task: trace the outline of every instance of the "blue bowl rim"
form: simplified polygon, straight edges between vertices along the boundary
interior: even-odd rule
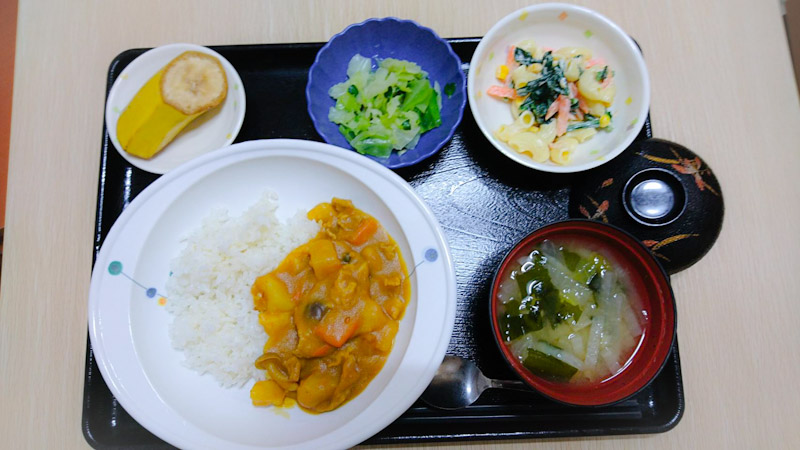
[[[321,130],[317,119],[311,110],[310,91],[314,77],[313,72],[319,61],[321,55],[326,52],[335,40],[346,34],[352,29],[362,27],[371,22],[386,22],[409,23],[430,34],[438,41],[444,44],[449,54],[457,64],[459,68],[458,73],[464,95],[458,107],[456,120],[445,137],[440,141],[430,153],[421,155],[415,159],[402,161],[394,164],[388,163],[388,159],[379,158],[368,155],[363,155],[391,169],[406,167],[417,163],[438,153],[445,144],[450,141],[463,118],[463,113],[467,103],[466,86],[466,75],[462,69],[463,63],[447,40],[440,37],[433,29],[424,26],[413,20],[390,16],[382,18],[370,18],[358,23],[352,24],[330,38],[328,42],[318,51],[314,61],[308,70],[308,80],[305,92],[306,96],[307,110],[317,132],[327,144],[336,145],[328,140]],[[347,150],[356,151],[353,147],[348,144]]]

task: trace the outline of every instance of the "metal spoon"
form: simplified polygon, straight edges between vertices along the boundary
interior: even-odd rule
[[[459,409],[470,405],[475,402],[486,389],[495,388],[518,390],[532,392],[523,382],[514,380],[497,380],[487,378],[472,361],[454,355],[446,355],[431,383],[421,396],[422,400],[434,407],[442,409]]]

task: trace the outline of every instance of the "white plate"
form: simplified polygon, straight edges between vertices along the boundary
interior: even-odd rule
[[[153,173],[162,174],[197,156],[228,145],[236,138],[243,123],[246,104],[244,87],[238,74],[232,65],[222,56],[209,48],[192,44],[177,43],[154,48],[144,53],[131,62],[117,77],[108,95],[106,106],[105,117],[109,138],[121,156],[134,166]],[[150,159],[144,159],[131,155],[123,150],[116,136],[117,122],[121,114],[136,94],[147,81],[173,59],[185,51],[196,51],[208,54],[218,58],[226,72],[228,88],[227,96],[223,104],[202,115],[186,127],[171,143]]]
[[[599,166],[620,154],[634,141],[647,117],[650,101],[649,75],[641,52],[635,43],[621,28],[599,13],[579,6],[557,3],[546,3],[526,7],[510,14],[495,24],[482,39],[474,52],[468,77],[467,93],[471,110],[478,126],[489,141],[506,156],[519,163],[540,171],[562,173],[583,171]],[[500,83],[495,77],[495,69],[505,62],[508,47],[527,39],[533,39],[538,45],[557,49],[563,47],[585,47],[592,50],[594,58],[603,58],[615,73],[616,94],[611,109],[613,113],[612,131],[603,131],[578,146],[569,164],[560,166],[549,160],[542,164],[516,151],[495,136],[494,132],[502,125],[512,124],[514,118],[509,104],[485,94],[489,87]]]
[[[139,194],[120,215],[104,241],[93,271],[89,297],[89,328],[92,347],[103,378],[127,412],[138,422],[165,441],[182,448],[343,448],[358,444],[384,428],[407,410],[426,388],[444,357],[454,324],[456,304],[455,274],[448,247],[435,216],[405,181],[390,170],[355,153],[326,144],[294,140],[265,140],[240,143],[198,158],[164,175]],[[272,408],[253,408],[248,397],[252,382],[241,388],[223,389],[208,375],[201,376],[181,365],[182,354],[171,347],[167,329],[172,317],[158,302],[169,274],[169,262],[179,252],[181,236],[195,228],[214,207],[223,206],[236,215],[255,202],[267,188],[278,193],[280,205],[277,214],[283,219],[335,196],[352,199],[357,207],[376,217],[397,241],[411,271],[412,295],[392,351],[383,369],[359,396],[332,412],[314,415],[294,407],[281,413]]]

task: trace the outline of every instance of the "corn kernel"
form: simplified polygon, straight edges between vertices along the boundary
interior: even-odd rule
[[[526,67],[528,71],[533,73],[537,73],[537,74],[541,72],[543,68],[543,65],[539,63],[534,63]]]
[[[610,123],[610,116],[607,114],[605,114],[600,117],[599,122],[599,128],[603,128],[607,127]]]
[[[505,65],[500,65],[496,70],[495,75],[497,79],[501,81],[505,81],[509,73],[509,68]]]

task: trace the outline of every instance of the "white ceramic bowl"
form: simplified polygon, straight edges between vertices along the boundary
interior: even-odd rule
[[[218,53],[206,47],[192,44],[176,43],[154,48],[140,55],[124,68],[115,81],[108,94],[105,113],[106,127],[110,140],[121,156],[134,166],[153,173],[162,174],[191,159],[232,143],[238,134],[243,123],[246,106],[244,86],[238,73],[228,60]],[[200,116],[179,133],[174,140],[150,159],[143,159],[127,153],[121,146],[116,136],[117,122],[121,114],[136,94],[147,81],[173,59],[186,51],[195,51],[208,54],[217,58],[226,72],[228,89],[226,98],[221,105]]]
[[[579,172],[599,166],[623,152],[637,136],[647,117],[650,100],[650,83],[647,69],[638,46],[621,28],[597,12],[578,6],[556,3],[549,3],[525,7],[503,18],[488,31],[475,50],[470,66],[467,90],[470,108],[481,131],[496,148],[516,162],[540,171],[562,173]],[[613,113],[613,131],[599,133],[579,146],[569,165],[559,165],[550,161],[539,163],[517,152],[493,135],[501,125],[512,123],[513,117],[508,103],[486,95],[486,90],[491,86],[499,83],[494,74],[497,66],[504,63],[508,47],[526,39],[533,39],[539,45],[557,49],[566,46],[587,47],[593,51],[593,57],[602,57],[615,72],[617,92],[611,109]]]
[[[167,173],[145,189],[128,205],[110,230],[96,259],[89,292],[89,331],[92,348],[104,380],[126,411],[149,431],[178,448],[254,449],[259,448],[347,448],[359,443],[381,430],[406,411],[427,387],[445,355],[455,319],[456,299],[455,274],[447,243],[434,215],[403,179],[385,167],[354,152],[322,143],[293,140],[248,141],[201,156]],[[355,205],[379,219],[400,246],[411,273],[412,294],[391,352],[383,368],[360,395],[332,412],[314,415],[295,408],[283,411],[252,406],[249,396],[253,381],[239,388],[224,389],[209,375],[201,375],[181,365],[183,354],[171,347],[168,329],[173,316],[161,305],[158,297],[170,295],[165,289],[170,263],[182,246],[181,237],[197,227],[215,207],[225,207],[236,217],[268,189],[279,195],[278,217],[285,220],[299,210],[306,210],[334,196],[352,199]]]

